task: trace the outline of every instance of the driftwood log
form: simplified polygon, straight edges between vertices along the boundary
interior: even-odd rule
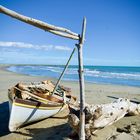
[[[29,17],[22,15],[18,13],[0,5],[0,13],[2,13],[12,17],[13,18],[17,19],[21,21],[29,24],[44,30],[57,35],[68,38],[72,39],[79,40],[79,36],[78,34],[71,31],[65,28],[55,26],[39,20]]]
[[[90,139],[93,134],[98,130],[105,127],[106,126],[110,125],[122,118],[126,115],[140,115],[140,104],[138,104],[134,103],[127,99],[121,98],[117,99],[119,100],[114,101],[114,102],[109,104],[93,105],[86,104],[85,108],[84,112],[85,110],[85,137],[86,139]],[[73,105],[69,106],[70,112],[68,119],[68,121],[73,130],[73,133],[78,134],[80,127],[79,129],[80,121],[79,117],[80,115],[80,110],[79,106],[80,105],[76,106]]]

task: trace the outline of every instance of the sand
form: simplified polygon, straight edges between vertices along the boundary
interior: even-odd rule
[[[54,140],[71,139],[68,137],[71,131],[71,129],[67,122],[67,121],[68,120],[63,118],[68,114],[68,110],[66,108],[65,110],[50,118],[44,120],[24,127],[19,129],[17,133],[10,133],[8,130],[8,120],[9,116],[8,103],[7,90],[14,85],[19,82],[33,81],[42,81],[48,79],[55,81],[55,79],[53,79],[46,77],[41,77],[24,75],[18,74],[11,72],[5,70],[6,65],[1,65],[0,68],[0,140],[23,140],[27,139],[44,140]],[[90,104],[98,104],[107,103],[111,102],[115,100],[115,98],[123,97],[128,98],[135,101],[140,102],[140,88],[138,87],[121,86],[115,85],[96,84],[86,83],[85,91],[86,93],[86,102]],[[140,140],[140,117],[138,116],[127,116],[110,126],[108,126],[98,131],[97,132],[92,138],[95,140],[125,140],[123,139],[132,140]],[[72,89],[72,94],[78,97],[79,99],[79,89],[78,82],[71,82],[63,81],[60,83]]]

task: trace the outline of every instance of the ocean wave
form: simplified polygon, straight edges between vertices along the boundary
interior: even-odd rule
[[[62,72],[64,69],[64,67],[54,67],[56,66],[52,67],[48,66],[50,67],[46,67],[45,70],[52,71],[50,72],[62,73]],[[68,68],[65,73],[70,75],[75,74],[77,74],[78,69],[74,68]]]
[[[116,73],[112,72],[103,72],[95,70],[93,71],[89,70],[91,71],[85,71],[85,75],[88,76],[98,77],[109,78],[125,79],[129,79],[140,80],[140,73],[123,73],[117,72],[119,73],[115,72]]]
[[[96,67],[98,68],[91,67],[87,67],[84,69],[84,73],[86,81],[91,81],[96,83],[97,82],[102,82],[107,83],[105,82],[116,83],[126,83],[126,85],[129,81],[130,85],[137,84],[135,85],[140,85],[140,69],[136,69],[136,71],[132,70],[131,70],[127,68],[119,69],[121,68],[116,69],[102,68],[103,69]],[[64,66],[34,66],[30,65],[32,66],[12,66],[8,68],[8,70],[19,73],[27,74],[32,75],[50,76],[53,77],[58,78],[62,72],[64,68]],[[70,66],[72,67],[68,67],[63,78],[65,80],[78,80],[78,67],[74,66],[75,67]]]
[[[92,77],[110,78],[125,79],[140,80],[140,74],[139,72],[135,73],[125,73],[118,71],[120,72],[113,72],[101,71],[96,69],[92,69],[86,68],[84,69],[85,75],[85,76]],[[63,72],[64,67],[60,66],[11,66],[9,69],[9,70],[17,72],[18,71],[24,71],[26,68],[26,71],[34,70],[43,71],[49,71],[53,73],[59,73],[59,74]],[[78,68],[71,68],[71,67],[67,69],[66,74],[69,75],[77,75],[78,73]]]

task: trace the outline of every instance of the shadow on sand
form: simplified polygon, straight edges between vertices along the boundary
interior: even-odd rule
[[[68,139],[69,136],[71,132],[71,129],[68,123],[66,123],[64,124],[58,125],[53,127],[47,128],[30,128],[26,129],[27,133],[25,132],[18,132],[16,133],[24,136],[30,137],[30,140],[41,140],[39,139],[44,140],[64,140]],[[76,138],[71,138],[74,140],[78,140],[78,137],[74,137]]]
[[[0,137],[6,135],[10,133],[8,129],[9,114],[9,110],[8,101],[7,102],[1,103],[0,106]]]

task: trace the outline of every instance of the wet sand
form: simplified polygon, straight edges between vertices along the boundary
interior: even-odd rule
[[[44,120],[24,127],[19,129],[17,133],[10,133],[8,130],[8,123],[9,115],[8,104],[8,100],[7,93],[8,89],[19,82],[29,82],[42,81],[48,79],[55,81],[55,79],[53,79],[46,77],[33,76],[23,75],[11,72],[5,70],[5,65],[0,65],[0,140],[23,140],[27,139],[44,140],[56,140],[69,139],[68,135],[70,134],[71,130],[71,129],[67,122],[67,121],[68,120],[63,118],[68,114],[68,110],[66,108],[65,110],[50,118]],[[115,85],[110,85],[96,84],[86,83],[85,89],[86,97],[86,102],[90,104],[97,104],[108,103],[113,101],[117,98],[121,97],[128,98],[137,102],[140,103],[140,88],[138,87],[121,86]],[[140,116],[127,116],[112,125],[99,130],[93,138],[95,140],[123,140],[125,139],[130,140],[134,139],[135,140],[140,140]],[[63,81],[60,83],[72,89],[72,94],[78,97],[79,99],[79,87],[78,82],[73,82]]]

